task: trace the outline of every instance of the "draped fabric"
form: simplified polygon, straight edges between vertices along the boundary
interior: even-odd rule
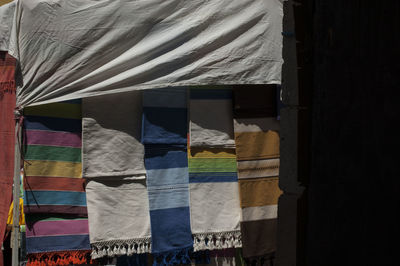
[[[12,197],[12,188],[14,172],[14,146],[15,142],[14,123],[14,117],[13,113],[15,106],[15,81],[14,76],[16,60],[4,52],[0,52],[0,145],[1,149],[0,156],[0,188],[2,195],[0,198],[0,235],[1,243],[3,242],[8,212]],[[1,257],[0,265],[4,264]]]
[[[86,201],[85,184],[82,178],[81,155],[81,105],[80,100],[30,108],[25,108],[24,130],[24,164],[25,172],[24,185],[25,189],[24,198],[24,208],[27,228],[26,235],[26,247],[28,259],[28,265],[53,265],[84,264],[90,261],[90,251]]]
[[[93,259],[123,255],[129,255],[145,253],[151,251],[150,219],[146,180],[146,171],[144,167],[144,147],[141,141],[142,113],[142,92],[130,92],[112,95],[108,97],[102,96],[83,99],[83,177],[88,180],[86,188],[89,220],[90,238]]]
[[[240,202],[242,210],[242,217],[241,226],[243,249],[243,256],[249,263],[264,264],[272,263],[274,259],[276,248],[277,220],[277,209],[278,199],[281,194],[278,184],[279,180],[279,123],[276,118],[276,88],[260,87],[251,89],[244,87],[237,87],[234,92],[235,96],[234,110],[235,118],[234,124],[239,183]]]
[[[212,89],[190,89],[190,101],[189,105],[190,129],[189,173],[191,225],[194,239],[194,251],[233,248],[241,248],[240,217],[240,209],[238,193],[237,172],[233,135],[232,100],[232,90],[228,88]]]
[[[170,89],[151,90],[143,92],[143,117],[142,140],[145,146],[145,165],[147,173],[147,183],[149,200],[152,242],[152,253],[154,257],[154,265],[190,264],[190,254],[193,248],[193,243],[190,225],[189,196],[189,179],[187,155],[187,109],[186,90],[177,88]]]
[[[22,108],[34,104],[41,104],[135,90],[184,86],[240,84],[264,84],[281,83],[282,54],[282,0],[194,0],[100,1],[73,0],[65,1],[39,0],[18,0],[10,39],[9,52],[20,62],[22,82],[18,90],[17,105]]]

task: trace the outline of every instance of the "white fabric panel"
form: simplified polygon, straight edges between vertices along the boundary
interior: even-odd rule
[[[280,83],[282,60],[281,56],[282,44],[282,0],[119,0],[100,0],[96,1],[80,0],[18,0],[10,42],[9,52],[20,61],[22,82],[17,92],[17,105],[21,107],[34,104],[39,104],[125,91],[172,86],[219,84],[253,84]]]
[[[9,39],[11,31],[13,20],[15,8],[16,5],[15,2],[11,2],[0,6],[0,51],[8,51],[9,43]]]
[[[269,130],[278,131],[279,133],[280,129],[280,121],[278,120],[274,117],[265,117],[261,118],[238,118],[234,119],[234,129],[235,133],[250,132],[258,132],[263,131],[265,132]]]

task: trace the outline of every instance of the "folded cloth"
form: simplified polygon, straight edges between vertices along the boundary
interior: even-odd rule
[[[267,117],[277,117],[276,87],[278,86],[274,84],[262,85],[238,85],[234,86],[234,114],[235,118],[242,118]]]
[[[193,242],[190,227],[189,196],[189,190],[188,186],[189,180],[186,145],[187,141],[187,125],[186,90],[173,88],[160,90],[149,90],[143,92],[143,121],[142,140],[145,145],[145,165],[147,173],[147,180],[150,214],[152,242],[152,253],[154,257],[154,265],[190,264],[190,253],[193,248]]]
[[[124,177],[119,178],[115,177],[110,177],[106,178],[93,178],[89,180],[86,187],[90,235],[90,241],[92,248],[92,258],[96,259],[107,256],[110,257],[122,255],[130,255],[150,252],[151,248],[150,221],[147,190],[145,180],[131,179]]]
[[[145,178],[144,155],[144,147],[140,140],[141,136],[142,114],[142,96],[140,91],[115,94],[104,96],[92,97],[83,99],[82,109],[83,121],[83,178],[89,178],[109,176],[114,176],[118,177],[125,176],[141,178]]]
[[[24,136],[26,145],[24,150],[25,170],[24,186],[25,190],[24,208],[27,228],[26,235],[26,246],[28,261],[28,265],[54,265],[85,264],[90,262],[90,249],[86,202],[86,194],[84,190],[84,180],[82,179],[81,164],[81,104],[79,100],[34,107],[24,109]]]
[[[191,225],[194,240],[194,251],[234,248],[241,248],[240,217],[241,213],[239,201],[236,165],[236,158],[234,149],[227,149],[221,152],[221,149],[215,150],[209,148],[196,152],[189,152],[189,165],[190,199]]]
[[[233,117],[232,104],[232,89],[223,87],[218,89],[195,88],[190,90],[190,147],[204,147],[235,148],[235,143],[233,133],[233,126],[232,121]]]
[[[236,149],[238,168],[240,203],[242,210],[241,230],[242,234],[242,246],[243,256],[249,264],[268,264],[274,260],[276,245],[278,199],[282,192],[279,188],[279,123],[276,119],[275,111],[276,91],[265,87],[260,87],[255,90],[250,89],[246,92],[242,88],[235,90],[235,114],[234,125]],[[254,108],[249,104],[254,101]]]

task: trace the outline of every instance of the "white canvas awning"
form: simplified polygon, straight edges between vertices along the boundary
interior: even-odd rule
[[[13,21],[15,6],[15,2],[11,2],[3,5],[2,6],[0,2],[0,51],[8,51],[9,43],[9,39]]]
[[[174,86],[233,84],[261,84],[280,83],[282,60],[282,0],[95,0],[18,0],[10,42],[9,53],[19,60],[23,83],[17,88],[17,105],[21,107],[117,92]]]

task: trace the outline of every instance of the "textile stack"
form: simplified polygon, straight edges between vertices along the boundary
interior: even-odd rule
[[[66,102],[26,108],[25,113],[24,126],[25,130],[23,140],[25,144],[24,159],[25,174],[24,183],[25,190],[24,197],[24,207],[26,222],[26,245],[28,260],[28,265],[62,265],[90,263],[90,249],[86,202],[86,194],[84,190],[84,182],[82,178],[81,149],[81,101],[70,101]]]
[[[242,216],[241,227],[243,246],[243,256],[250,265],[273,265],[276,247],[277,221],[277,209],[278,199],[281,193],[278,185],[279,177],[279,124],[276,112],[276,86],[267,86],[241,86],[234,89],[234,125],[239,181],[240,204],[242,209]]]

